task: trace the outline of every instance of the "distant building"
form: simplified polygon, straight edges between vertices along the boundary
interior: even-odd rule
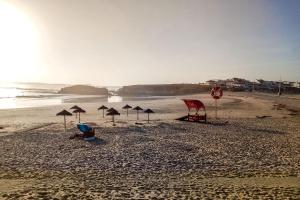
[[[217,83],[216,82],[215,80],[210,80],[206,81],[206,84],[212,86],[213,86]]]
[[[256,91],[277,92],[278,92],[280,87],[281,91],[289,93],[300,92],[300,85],[299,81],[295,82],[285,81],[270,81],[261,79],[257,79],[257,80],[252,82],[248,80],[240,78],[230,78],[232,79],[220,80],[218,79],[206,81],[205,85],[208,85],[212,87],[217,84],[219,86],[220,86],[224,89],[230,90],[233,91],[251,91],[255,90]]]
[[[215,79],[217,80],[212,80],[206,81],[206,85],[207,84],[211,86],[217,85],[221,87],[226,87],[226,80]]]
[[[252,89],[252,85],[254,85],[249,81],[244,79],[238,78],[234,78],[230,79],[227,79],[226,82],[226,88],[230,90],[237,91],[241,91],[250,90]]]
[[[279,82],[271,81],[266,81],[262,79],[257,79],[257,80],[259,84],[257,85],[258,87],[258,89],[263,90],[268,90],[272,91],[277,90],[279,86]]]
[[[300,88],[300,82],[298,80],[297,82],[293,82],[292,85],[292,87],[296,88]]]
[[[282,86],[285,87],[293,87],[293,82],[287,81],[282,81]]]

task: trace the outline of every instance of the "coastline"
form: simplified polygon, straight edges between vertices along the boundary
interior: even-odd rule
[[[109,107],[113,107],[121,112],[121,116],[117,117],[118,121],[125,121],[135,120],[135,112],[129,112],[129,118],[126,117],[125,112],[122,108],[125,104],[138,105],[144,108],[149,108],[154,109],[156,113],[152,116],[154,120],[172,120],[184,115],[187,114],[187,110],[181,99],[184,98],[191,98],[200,99],[205,105],[207,110],[208,118],[214,118],[214,101],[209,94],[196,94],[196,95],[164,97],[162,98],[157,97],[135,98],[124,98],[122,102],[109,102],[104,98],[92,97],[92,101],[87,101],[85,97],[75,98],[75,101],[66,102],[58,105],[53,105],[36,107],[9,109],[0,109],[0,126],[5,128],[0,129],[0,134],[7,132],[9,133],[21,130],[23,126],[27,128],[45,123],[61,123],[61,118],[54,115],[62,109],[68,109],[75,104],[79,105],[88,112],[82,116],[82,119],[87,122],[102,123],[109,118],[102,119],[100,114],[97,108],[103,104]],[[290,106],[294,111],[300,110],[300,95],[292,95],[277,97],[279,96],[260,93],[234,92],[227,92],[225,97],[219,101],[218,116],[225,119],[238,118],[253,118],[264,115],[274,118],[283,118],[290,117],[292,112],[289,109]],[[283,103],[286,102],[286,107],[279,110],[275,109],[274,105]],[[67,120],[75,123],[76,119],[74,115]],[[146,115],[141,115],[142,119],[146,121]]]

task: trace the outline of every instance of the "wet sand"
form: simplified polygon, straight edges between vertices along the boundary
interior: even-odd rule
[[[0,134],[1,135],[17,132],[40,126],[41,124],[56,123],[62,123],[62,117],[58,117],[54,115],[63,109],[67,109],[67,110],[75,104],[85,109],[88,113],[81,116],[83,122],[94,122],[98,124],[102,124],[108,120],[102,118],[102,111],[97,111],[97,108],[104,104],[108,107],[114,107],[121,113],[121,117],[115,117],[121,121],[132,121],[136,120],[136,115],[135,111],[129,111],[129,118],[126,117],[126,111],[121,108],[126,104],[133,106],[139,105],[143,108],[152,108],[156,113],[151,118],[158,120],[172,120],[187,114],[187,109],[180,99],[187,98],[191,98],[200,99],[206,105],[207,113],[209,118],[214,118],[215,113],[214,108],[214,101],[209,94],[201,94],[197,95],[193,95],[155,99],[148,98],[149,100],[144,99],[138,100],[127,99],[128,101],[112,103],[108,103],[104,101],[94,102],[85,102],[85,98],[81,98],[79,102],[73,103],[67,103],[57,106],[53,106],[29,108],[25,108],[1,110],[0,111]],[[300,111],[300,95],[292,95],[279,97],[271,94],[226,92],[224,97],[218,102],[218,116],[221,118],[253,118],[264,115],[273,117],[274,118],[282,118],[290,116],[291,112],[285,108],[278,110],[274,109],[274,105],[281,103]],[[77,122],[78,119],[75,116],[66,118],[70,121]],[[147,120],[147,115],[140,114],[141,120]]]
[[[149,124],[142,120],[140,125],[135,124],[135,114],[131,113],[128,120],[124,112],[117,120],[117,125],[113,127],[109,118],[102,119],[101,114],[94,111],[97,104],[81,104],[89,112],[83,116],[82,120],[89,122],[96,128],[97,141],[89,142],[67,139],[72,134],[78,132],[75,127],[76,117],[69,118],[68,127],[68,133],[63,132],[62,118],[53,116],[62,107],[36,108],[32,110],[23,109],[12,112],[1,111],[1,120],[6,116],[15,116],[15,121],[11,118],[1,125],[8,128],[1,129],[0,146],[0,199],[136,199],[216,199],[233,198],[295,199],[300,198],[300,119],[296,110],[294,115],[290,115],[289,105],[296,109],[299,105],[298,97],[285,97],[286,101],[271,96],[250,95],[246,93],[232,93],[227,97],[221,100],[219,110],[219,119],[215,121],[213,107],[214,103],[208,95],[196,95],[189,98],[200,97],[207,106],[209,118],[209,124],[181,122],[172,120],[187,113],[183,104],[179,101],[180,97],[139,102],[125,102],[130,104],[153,108],[157,113],[152,116],[153,121]],[[289,102],[284,109],[275,109],[274,104]],[[113,107],[120,108],[124,103],[114,103]],[[260,118],[255,117],[263,115],[272,117]],[[140,115],[145,120],[146,116]]]

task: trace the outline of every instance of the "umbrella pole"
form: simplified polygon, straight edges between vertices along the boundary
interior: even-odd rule
[[[77,120],[77,112],[75,115],[75,116]]]
[[[128,116],[128,107],[127,109],[127,118]]]
[[[137,109],[137,120],[139,120],[139,113]]]
[[[64,124],[65,134],[66,132],[66,116],[64,114]]]
[[[149,122],[149,112],[148,114],[148,124]]]
[[[114,115],[112,115],[113,125],[114,126],[115,126]]]
[[[217,109],[218,111],[217,106],[217,99],[215,99],[215,117],[217,120]]]
[[[104,108],[103,110],[103,119],[104,117]]]
[[[78,115],[79,117],[79,124],[80,122],[80,111]]]

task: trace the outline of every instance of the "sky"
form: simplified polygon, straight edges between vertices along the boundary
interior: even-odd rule
[[[203,82],[210,79],[221,79],[239,77],[251,80],[259,79],[300,81],[300,0],[294,0],[117,0],[0,0],[0,58],[0,66],[2,74],[2,81],[40,82],[55,83],[107,85],[157,84],[168,83],[194,83]]]

